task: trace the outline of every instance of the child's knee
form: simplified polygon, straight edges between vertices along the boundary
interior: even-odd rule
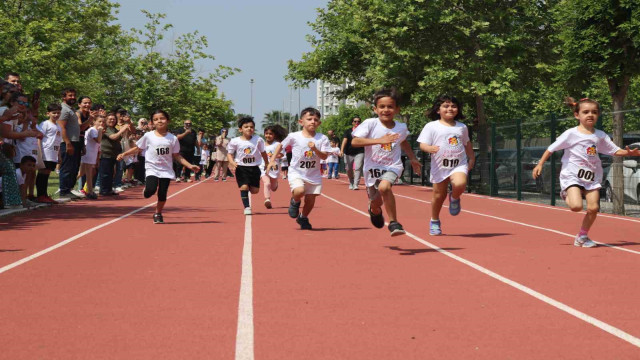
[[[594,203],[596,204],[588,204],[587,207],[587,212],[592,214],[596,214],[599,212],[600,208],[600,207],[598,203]]]
[[[253,194],[257,194],[259,192],[259,188],[255,187],[250,187],[249,191]]]
[[[392,184],[389,182],[384,180],[380,182],[378,186],[378,190],[382,195],[386,195],[390,193],[392,193]]]
[[[569,206],[571,211],[575,212],[579,212],[583,210],[583,208],[582,203],[578,204],[579,203],[570,203]]]

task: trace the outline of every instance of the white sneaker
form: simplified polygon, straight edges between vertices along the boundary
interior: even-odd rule
[[[76,190],[71,190],[71,193],[77,197],[82,198],[86,197],[86,195],[80,191]]]
[[[593,241],[586,235],[577,235],[574,241],[574,246],[588,248],[597,247],[597,244]]]
[[[244,215],[251,215],[252,213],[251,209],[250,207],[246,207],[245,209],[244,207]]]
[[[115,190],[116,193],[119,193],[124,192],[124,188],[122,187],[116,187]]]
[[[349,190],[353,190],[353,184],[350,184],[349,186]]]

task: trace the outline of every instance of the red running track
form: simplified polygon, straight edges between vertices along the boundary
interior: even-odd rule
[[[79,202],[35,212],[34,220],[18,216],[0,220],[0,359],[467,359],[576,359],[581,358],[640,359],[640,289],[637,285],[640,272],[640,220],[600,216],[591,233],[594,240],[615,246],[584,249],[571,246],[582,215],[543,206],[496,200],[468,194],[463,197],[463,212],[454,219],[443,209],[443,237],[428,237],[430,188],[395,186],[399,220],[411,235],[391,238],[386,230],[373,229],[366,215],[367,198],[364,191],[350,191],[342,181],[328,180],[310,218],[315,231],[302,231],[286,214],[288,188],[285,180],[273,199],[275,209],[265,210],[260,195],[253,196],[254,216],[244,217],[235,182],[215,183],[210,180],[196,184],[171,184],[164,225],[153,225],[151,201],[142,199],[137,189],[129,190],[117,199]]]

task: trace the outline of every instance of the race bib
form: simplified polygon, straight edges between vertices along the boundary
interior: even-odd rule
[[[448,159],[446,158],[442,160],[442,167],[445,168],[453,168],[457,167],[460,163],[460,159],[455,158],[451,159]]]
[[[55,145],[53,146],[53,150],[57,152],[58,150],[59,152],[59,146]]]
[[[380,178],[383,174],[387,172],[387,170],[377,169],[377,168],[375,169],[369,169],[369,171],[368,171],[371,177],[376,179]]]
[[[170,148],[168,147],[157,147],[156,146],[155,151],[158,156],[169,155],[170,153]]]
[[[302,160],[304,161],[300,161],[300,168],[304,168],[308,169],[315,168],[316,166],[316,161],[308,161]]]
[[[246,157],[242,159],[244,165],[245,164],[251,164],[255,163],[255,157]]]
[[[593,182],[595,179],[595,172],[592,171],[587,169],[579,169],[577,173],[577,177],[582,180],[586,182]]]

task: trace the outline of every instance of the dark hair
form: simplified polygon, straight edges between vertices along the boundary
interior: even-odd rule
[[[72,93],[77,93],[77,92],[74,88],[68,87],[66,88],[64,88],[61,92],[61,96],[64,97],[69,93],[74,92]]]
[[[20,164],[24,164],[28,162],[31,162],[36,163],[36,159],[33,156],[27,155],[23,157],[22,156],[20,163]]]
[[[584,103],[589,103],[594,104],[596,105],[598,109],[598,113],[601,113],[601,109],[600,105],[597,101],[587,98],[583,98],[577,101],[574,98],[570,97],[566,97],[564,103],[564,104],[568,106],[572,109],[574,113],[578,113],[580,109],[580,105]]]
[[[128,114],[127,110],[123,108],[119,108],[116,113],[122,116],[123,116]]]
[[[283,127],[281,125],[275,124],[277,125],[273,125],[267,126],[264,130],[264,132],[270,131],[273,132],[275,140],[279,142],[281,142],[287,135],[287,130]]]
[[[105,109],[105,105],[103,104],[93,104],[91,108],[92,111],[103,110]]]
[[[436,120],[440,119],[440,115],[438,112],[442,104],[446,102],[450,102],[456,105],[458,109],[458,112],[454,120],[458,120],[465,119],[462,109],[462,103],[455,97],[447,95],[441,95],[436,98],[432,107],[426,111],[426,115],[428,119]]]
[[[117,117],[115,112],[108,112],[105,116],[105,117],[109,117],[112,116]]]
[[[3,84],[1,89],[1,93],[3,96],[7,93],[13,91],[17,91],[17,86],[13,84],[9,83],[4,83],[6,84]]]
[[[151,122],[153,122],[153,116],[156,114],[162,114],[166,117],[167,121],[170,121],[170,117],[168,113],[165,111],[161,109],[157,109],[151,113],[150,116]]]
[[[303,109],[300,114],[300,118],[302,118],[304,115],[309,114],[317,116],[319,118],[321,118],[321,114],[320,111],[315,108],[311,107],[306,107],[308,108]]]
[[[377,102],[381,99],[385,97],[389,97],[393,99],[397,107],[401,99],[401,98],[396,89],[392,87],[393,88],[384,88],[377,90],[374,94],[373,98],[373,102],[374,106],[377,106]]]
[[[360,119],[362,121],[361,117],[359,116],[355,116],[351,118],[351,122],[352,122],[356,119]]]
[[[203,132],[204,134],[205,130],[201,128],[200,128],[196,131],[199,132]]]
[[[7,79],[11,76],[17,77],[21,77],[20,76],[18,73],[14,72],[7,72],[5,76],[5,80],[9,80]]]
[[[78,104],[79,104],[83,101],[82,100],[86,99],[93,100],[88,96],[80,96],[78,100]]]
[[[13,158],[15,154],[15,146],[11,144],[5,142],[5,143],[0,144],[0,152],[6,156],[8,158]]]
[[[247,123],[253,123],[255,127],[255,122],[253,117],[249,116],[246,116],[241,118],[238,121],[238,128],[242,128],[243,125]]]
[[[14,92],[10,97],[8,101],[8,105],[9,104],[13,102],[17,101],[18,98],[23,97],[27,98],[28,97],[24,94],[20,92]]]
[[[47,112],[60,111],[62,110],[62,108],[60,104],[56,103],[52,103],[47,106]]]

